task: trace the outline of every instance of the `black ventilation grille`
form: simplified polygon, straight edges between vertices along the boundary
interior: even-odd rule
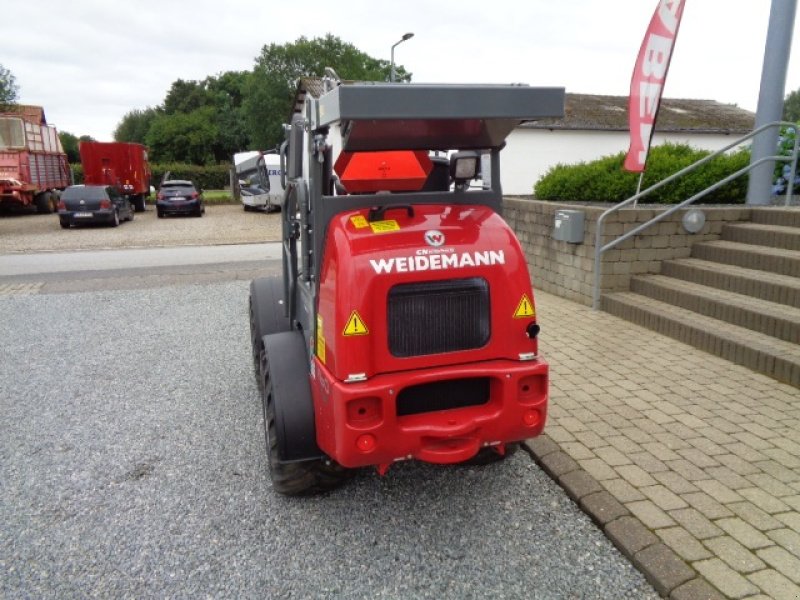
[[[485,378],[470,378],[441,381],[407,387],[398,394],[396,410],[398,416],[403,416],[486,404],[489,400],[490,394],[490,379]]]
[[[391,354],[397,357],[408,357],[481,348],[490,340],[490,319],[489,286],[485,278],[472,278],[396,285],[390,290],[387,309],[388,327],[388,344]]]

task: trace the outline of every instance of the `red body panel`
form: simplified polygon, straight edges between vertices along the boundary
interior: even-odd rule
[[[527,336],[527,329],[535,320],[532,289],[524,255],[513,232],[498,214],[484,206],[414,205],[412,217],[405,209],[388,210],[384,221],[368,223],[366,210],[340,214],[331,221],[326,240],[317,311],[316,360],[312,378],[319,448],[347,467],[387,463],[410,456],[432,462],[458,462],[471,457],[481,446],[515,441],[537,435],[545,424],[548,367],[537,355],[537,341]],[[388,346],[387,307],[390,289],[397,284],[427,282],[478,277],[488,282],[490,305],[490,340],[481,348],[402,358],[392,355]],[[486,404],[397,417],[394,400],[405,387],[428,382],[484,376],[490,380],[490,399]],[[520,315],[520,304],[527,300],[526,310]],[[363,377],[367,381],[345,383]]]
[[[42,108],[34,106],[20,106],[0,114],[5,123],[14,123],[5,131],[10,137],[7,141],[10,145],[0,148],[0,202],[5,203],[27,205],[33,203],[36,195],[49,190],[63,189],[71,184],[70,173],[66,155],[63,151],[55,127],[47,125]]]
[[[81,142],[79,147],[81,159],[84,171],[84,183],[95,185],[115,185],[126,195],[149,194],[151,172],[147,158],[146,148],[142,144],[115,142]]]

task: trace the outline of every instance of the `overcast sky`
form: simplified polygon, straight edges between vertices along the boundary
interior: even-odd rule
[[[646,28],[658,2],[654,0],[407,0],[401,3],[363,0],[243,0],[213,1],[133,0],[125,3],[94,0],[3,0],[4,27],[0,62],[16,76],[22,103],[44,106],[48,121],[61,130],[110,142],[115,127],[126,112],[160,104],[174,79],[197,80],[229,70],[249,70],[264,44],[292,42],[302,35],[311,38],[331,33],[376,58],[390,59],[390,46],[408,31],[416,35],[396,48],[394,60],[413,73],[414,82],[483,83],[520,83],[566,87],[567,92],[627,95],[633,65]],[[770,0],[687,0],[664,96],[710,99],[756,110],[770,5]],[[786,92],[800,88],[800,59],[796,50],[789,64]],[[794,23],[794,47],[800,44],[798,25]]]

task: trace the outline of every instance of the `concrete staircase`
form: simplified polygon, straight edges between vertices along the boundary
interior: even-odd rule
[[[724,224],[720,240],[693,244],[690,258],[662,262],[661,274],[636,276],[631,279],[630,291],[605,294],[602,299],[602,308],[608,312],[800,388],[800,209],[753,209],[750,221]]]

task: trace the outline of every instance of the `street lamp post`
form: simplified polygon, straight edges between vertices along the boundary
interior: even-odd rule
[[[391,60],[390,81],[393,82],[396,80],[395,66],[394,59],[394,50],[396,46],[409,39],[413,37],[414,33],[409,32],[409,33],[404,34],[400,40],[391,46]]]

